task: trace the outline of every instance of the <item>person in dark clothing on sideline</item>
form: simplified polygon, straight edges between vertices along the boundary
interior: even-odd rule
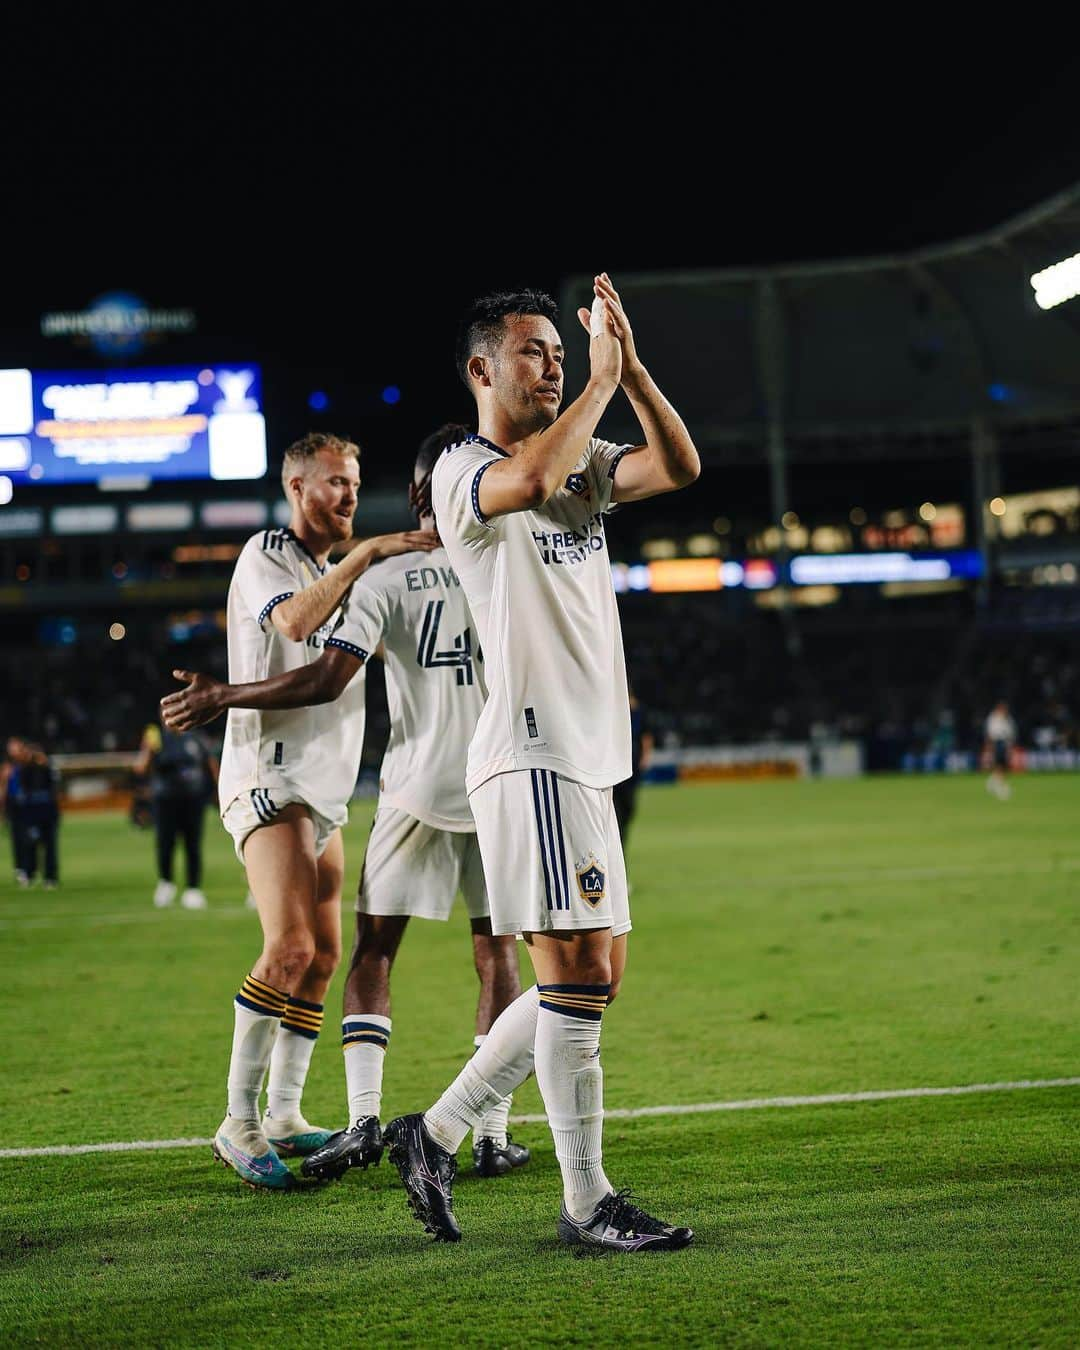
[[[159,878],[153,896],[155,907],[172,905],[178,889],[173,880],[173,858],[177,836],[183,838],[187,887],[180,896],[180,904],[187,909],[206,909],[207,901],[201,889],[202,871],[202,835],[206,803],[217,783],[218,764],[201,735],[195,732],[174,733],[151,723],[144,732],[136,774],[149,774]]]
[[[615,785],[612,790],[614,808],[621,840],[625,843],[629,825],[635,813],[637,792],[641,777],[648,766],[654,742],[653,736],[647,727],[643,708],[631,689],[629,695],[631,726],[632,772],[630,777]]]
[[[29,877],[26,870],[26,835],[23,805],[20,793],[20,773],[29,762],[30,754],[28,746],[22,738],[13,736],[8,739],[6,746],[6,758],[2,768],[3,798],[3,810],[11,835],[13,859],[14,879],[19,886],[25,887],[29,885]]]
[[[43,854],[42,880],[45,889],[54,889],[58,883],[58,841],[59,811],[55,771],[41,746],[23,742],[21,758],[8,782],[8,802],[18,854],[16,875],[20,885],[31,886],[38,871],[39,849]]]

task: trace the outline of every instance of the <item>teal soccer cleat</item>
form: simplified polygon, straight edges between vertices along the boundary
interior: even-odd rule
[[[294,1179],[266,1138],[256,1121],[239,1120],[227,1116],[215,1136],[212,1146],[213,1156],[224,1166],[232,1168],[246,1184],[256,1189],[287,1190],[295,1185]]]

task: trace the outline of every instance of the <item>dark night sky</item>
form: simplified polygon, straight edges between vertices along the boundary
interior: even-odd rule
[[[449,361],[457,315],[472,296],[491,287],[530,283],[553,290],[570,273],[723,266],[901,250],[988,228],[1080,178],[1074,94],[1068,70],[1054,71],[1017,43],[978,53],[917,40],[885,66],[883,37],[828,61],[829,40],[811,31],[805,52],[796,33],[754,38],[618,25],[594,48],[587,33],[567,45],[563,13],[549,36],[539,14],[527,46],[488,66],[466,56],[460,31],[446,48],[428,32],[425,48],[384,22],[341,46],[296,28],[254,48],[232,35],[209,60],[210,30],[187,36],[188,59],[165,60],[161,33],[132,29],[95,42],[91,61],[73,45],[58,66],[57,96],[45,98],[30,69],[14,161],[13,259],[0,320],[1,353],[10,358],[46,308],[79,308],[110,288],[132,290],[154,305],[192,305],[205,338],[288,371],[289,424],[307,417],[302,390],[326,387],[336,400],[321,422],[395,446],[395,455],[433,422],[469,411]],[[404,401],[391,413],[377,403],[377,391],[390,382],[402,386]]]

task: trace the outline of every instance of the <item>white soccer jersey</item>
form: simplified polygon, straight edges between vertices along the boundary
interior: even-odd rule
[[[275,711],[229,709],[219,777],[219,797],[222,814],[237,795],[263,789],[273,802],[274,789],[290,788],[319,813],[333,819],[340,816],[355,787],[363,744],[365,709],[364,671],[362,666],[336,702],[319,706]],[[254,682],[308,665],[319,659],[340,621],[340,609],[303,642],[292,642],[277,631],[270,616],[275,606],[312,584],[327,572],[288,528],[265,531],[248,539],[235,565],[227,602],[229,678],[232,683]]]
[[[497,773],[544,768],[591,787],[605,788],[631,776],[631,736],[627,683],[620,626],[602,517],[610,505],[615,468],[626,448],[593,438],[559,490],[540,508],[484,519],[478,506],[481,475],[507,452],[476,436],[446,450],[437,462],[433,477],[433,504],[441,536],[454,569],[461,578],[483,647],[489,695],[469,749],[466,781],[469,793]]]
[[[465,766],[468,747],[486,698],[478,640],[464,592],[444,548],[429,553],[412,552],[386,560],[367,572],[354,586],[344,609],[343,623],[334,635],[336,644],[365,657],[383,643],[391,732],[380,773],[380,805],[397,808],[436,828],[456,832],[476,831],[465,790]]]
[[[991,741],[1003,741],[1010,742],[1015,741],[1017,733],[1015,723],[1009,714],[994,711],[986,718],[985,729],[986,738]]]

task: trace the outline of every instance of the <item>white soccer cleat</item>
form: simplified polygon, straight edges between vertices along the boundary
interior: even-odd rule
[[[205,910],[208,906],[207,898],[199,888],[188,888],[182,893],[180,901],[182,907],[189,910]]]
[[[160,879],[155,888],[153,899],[155,907],[162,908],[170,906],[175,900],[177,893],[177,887],[174,883]]]
[[[288,1120],[276,1119],[267,1114],[262,1119],[262,1130],[271,1146],[281,1155],[305,1157],[326,1145],[335,1132],[331,1130],[313,1126],[300,1115]]]

